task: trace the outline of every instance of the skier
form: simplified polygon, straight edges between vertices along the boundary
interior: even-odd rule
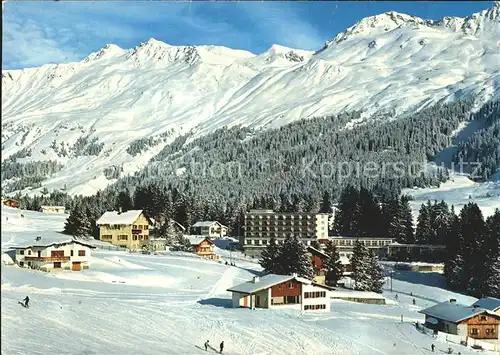
[[[23,298],[24,303],[25,301],[24,306],[27,308],[29,308],[29,298],[27,295],[24,300]]]
[[[223,340],[220,344],[220,352],[222,355],[222,353],[224,346],[224,342]]]
[[[414,298],[412,301],[413,305],[417,304],[416,303],[416,300]]]
[[[434,352],[435,346],[434,344],[431,344],[431,351]]]
[[[208,351],[209,341],[210,340],[207,340],[204,345],[206,351]]]
[[[395,297],[396,300],[398,300],[398,294],[396,294]]]

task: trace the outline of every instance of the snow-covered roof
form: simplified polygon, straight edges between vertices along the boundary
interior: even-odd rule
[[[61,233],[54,232],[48,235],[42,234],[38,240],[34,239],[31,241],[24,242],[19,245],[12,246],[11,248],[16,249],[23,249],[35,247],[48,247],[54,245],[62,245],[66,244],[75,243],[92,248],[96,248],[90,244],[84,242],[79,240],[74,239]]]
[[[188,239],[191,245],[197,245],[201,243],[202,241],[206,240],[212,244],[214,243],[207,237],[194,235],[185,235],[184,238]]]
[[[491,297],[485,297],[487,298],[482,298],[477,301],[473,304],[471,305],[474,307],[478,307],[492,311],[494,311],[500,308],[500,299],[495,298]]]
[[[311,246],[308,246],[307,249],[311,253],[319,255],[325,258],[329,258],[329,256],[324,252],[318,249]]]
[[[263,290],[278,284],[292,280],[305,284],[312,284],[313,282],[304,278],[293,275],[286,275],[268,274],[268,275],[261,277],[254,278],[254,280],[249,281],[230,287],[227,291],[250,294]],[[323,286],[322,284],[317,286]]]
[[[482,313],[487,313],[492,315],[496,315],[495,314],[483,308],[464,305],[453,302],[446,301],[425,309],[419,311],[419,313],[439,319],[454,323],[459,323],[460,321],[468,319]],[[499,317],[498,315],[495,316]]]
[[[39,206],[43,209],[65,209],[65,206],[55,206],[41,205],[43,206]]]
[[[98,220],[96,223],[98,225],[106,224],[111,225],[129,225],[134,223],[139,217],[143,210],[129,210],[125,212],[110,211],[105,212]]]
[[[214,225],[215,224],[219,225],[221,227],[226,227],[219,222],[217,221],[198,221],[200,222],[196,222],[192,227],[209,227]]]

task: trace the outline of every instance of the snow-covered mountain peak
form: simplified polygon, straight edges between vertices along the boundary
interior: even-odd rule
[[[311,51],[299,50],[291,48],[276,44],[273,44],[268,50],[260,56],[266,59],[264,60],[269,63],[280,59],[290,63],[299,63],[307,61],[313,54],[314,52]]]
[[[124,54],[125,50],[118,46],[113,44],[106,44],[105,46],[98,51],[92,53],[84,59],[85,64],[86,63],[103,58],[109,58],[119,56]]]
[[[338,34],[332,41],[326,43],[328,45],[332,43],[340,43],[355,35],[374,35],[393,30],[393,29],[409,25],[417,27],[420,25],[427,25],[429,22],[418,17],[400,13],[393,11],[391,11],[378,15],[367,17],[359,21],[354,25],[350,27],[345,31]]]

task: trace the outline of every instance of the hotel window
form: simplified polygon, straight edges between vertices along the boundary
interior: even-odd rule
[[[136,234],[135,236],[134,234],[133,239],[133,240],[137,240],[138,239]]]
[[[495,334],[495,329],[493,328],[489,329],[486,329],[486,334],[493,334],[491,335]]]
[[[78,250],[78,256],[85,256],[86,255],[85,250]]]
[[[479,330],[476,328],[472,328],[470,332],[472,336],[473,335],[477,335],[479,334]]]

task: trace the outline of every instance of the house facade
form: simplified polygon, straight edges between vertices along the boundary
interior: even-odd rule
[[[330,311],[330,288],[326,286],[317,284],[309,280],[295,276],[270,274],[262,277],[255,276],[252,280],[229,288],[228,291],[232,292],[232,304],[234,308],[244,307],[249,308],[290,308],[305,311]]]
[[[79,241],[71,239],[60,239],[39,237],[32,243],[14,247],[15,251],[15,263],[21,267],[50,271],[70,270],[77,271],[88,269],[90,265],[89,261],[91,255],[91,251],[94,247]]]
[[[214,245],[212,241],[207,237],[193,236],[185,236],[189,241],[193,251],[195,254],[202,258],[209,259],[218,259],[218,258],[214,251]]]
[[[149,218],[144,214],[143,210],[130,210],[125,212],[115,211],[108,211],[103,214],[96,223],[99,227],[99,237],[101,241],[110,243],[117,246],[131,250],[141,250],[149,244],[149,229],[151,222]]]
[[[2,203],[7,206],[14,208],[19,208],[20,206],[20,205],[19,201],[9,198],[3,198],[2,196]]]
[[[446,249],[445,245],[436,245],[414,244],[402,244],[395,242],[387,245],[387,256],[388,260],[401,261],[418,261],[437,262],[441,262],[445,260],[446,254]]]
[[[228,232],[228,228],[217,221],[199,221],[194,224],[190,229],[190,233],[193,235],[203,236],[211,238],[222,238],[226,236]]]
[[[244,235],[242,242],[245,254],[258,257],[264,248],[268,245],[271,238],[274,237],[280,245],[287,237],[296,236],[306,245],[310,245],[312,240],[322,240],[328,238],[328,221],[329,215],[321,213],[289,213],[275,212],[272,210],[251,210],[245,214]]]
[[[418,312],[425,315],[425,323],[427,327],[447,333],[461,336],[465,339],[470,338],[479,340],[498,345],[499,344],[500,319],[500,315],[483,308],[458,304],[453,299],[448,302],[444,302]]]
[[[40,208],[40,212],[45,213],[57,213],[64,214],[65,212],[65,207],[63,206],[41,206]]]
[[[324,265],[325,261],[329,258],[324,252],[313,247],[310,246],[306,248],[311,255],[314,272],[314,281],[319,284],[325,284],[331,286],[337,286],[329,282],[326,277],[326,273]],[[340,257],[340,262],[342,263],[343,271],[343,275],[349,275],[352,270],[349,259],[346,257]]]

